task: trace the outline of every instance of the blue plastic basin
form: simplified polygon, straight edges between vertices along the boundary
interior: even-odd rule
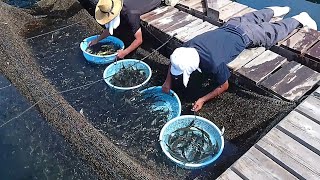
[[[105,55],[103,56],[91,54],[87,52],[86,51],[87,48],[89,43],[93,40],[97,38],[100,35],[95,35],[85,39],[80,43],[80,47],[83,53],[83,54],[87,61],[97,64],[107,64],[113,62],[116,58],[118,53],[116,53],[109,55]],[[108,37],[98,42],[104,43],[111,42],[116,45],[122,48],[119,49],[124,49],[124,43],[120,39],[113,36],[108,36]]]
[[[150,79],[152,75],[152,72],[150,66],[144,62],[139,60],[133,59],[125,59],[123,60],[117,61],[109,65],[108,66],[104,71],[103,76],[104,80],[108,85],[110,87],[115,89],[119,91],[131,90],[139,88],[146,84]],[[146,76],[146,80],[140,84],[132,87],[121,87],[113,85],[110,81],[113,75],[117,73],[122,67],[131,67],[135,69],[138,69],[143,70]]]
[[[202,117],[193,115],[184,115],[175,118],[167,122],[161,130],[159,139],[161,148],[168,158],[179,166],[188,169],[198,169],[207,166],[217,160],[221,154],[223,150],[224,146],[224,139],[219,128],[212,122]],[[194,122],[195,126],[200,128],[206,132],[209,136],[213,144],[217,141],[219,149],[218,153],[200,163],[184,163],[178,160],[171,156],[171,155],[168,151],[168,147],[166,144],[171,133],[178,129],[186,127],[190,124],[193,120],[195,120]]]
[[[149,96],[153,95],[157,95],[157,96],[159,100],[155,103],[153,108],[156,110],[159,109],[168,109],[169,111],[169,116],[167,120],[168,121],[172,119],[181,115],[181,104],[180,100],[178,96],[174,91],[170,90],[171,91],[167,94],[162,92],[162,87],[160,86],[155,86],[142,90],[141,93],[146,99]]]

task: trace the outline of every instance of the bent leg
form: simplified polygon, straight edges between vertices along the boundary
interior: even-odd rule
[[[301,24],[296,20],[292,18],[288,18],[277,22],[272,23],[268,22],[265,22],[260,24],[246,23],[245,25],[241,26],[246,34],[248,35],[252,42],[252,46],[254,47],[259,46],[265,47],[268,49],[286,37],[295,29]]]

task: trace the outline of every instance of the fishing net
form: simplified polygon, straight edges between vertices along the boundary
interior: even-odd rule
[[[206,104],[199,114],[214,122],[220,127],[226,127],[226,139],[237,142],[240,149],[236,154],[222,156],[220,161],[205,169],[192,171],[179,168],[164,155],[157,140],[160,131],[165,122],[167,110],[153,111],[149,107],[144,105],[155,101],[156,97],[150,102],[140,102],[138,97],[140,93],[134,92],[120,93],[107,86],[101,77],[106,66],[92,65],[84,60],[79,44],[84,38],[94,34],[100,34],[102,29],[86,11],[81,7],[77,1],[39,1],[36,11],[17,9],[0,2],[1,15],[0,20],[0,38],[4,41],[0,42],[0,70],[18,89],[30,102],[37,103],[37,107],[44,117],[54,128],[58,130],[84,160],[86,160],[101,179],[192,179],[197,177],[201,179],[211,179],[216,177],[223,171],[254,143],[260,136],[254,133],[258,129],[267,127],[275,118],[280,113],[292,108],[292,104],[259,95],[255,93],[242,90],[235,86],[215,100]],[[156,53],[144,60],[151,68],[153,72],[149,83],[144,87],[161,85],[164,81],[167,71],[169,60],[160,54]],[[151,47],[155,44],[144,41],[144,47],[137,50],[130,58],[141,59],[153,51]],[[182,114],[190,114],[191,104],[190,98],[183,93],[179,93],[182,103]],[[94,82],[98,82],[82,88],[60,94],[57,92]],[[241,144],[245,139],[249,139],[251,143]],[[203,83],[203,87],[207,88],[207,83]],[[39,34],[44,34],[40,38]]]

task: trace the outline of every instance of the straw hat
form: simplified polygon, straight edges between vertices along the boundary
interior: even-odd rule
[[[123,0],[99,0],[99,1],[96,6],[95,13],[95,18],[98,23],[102,25],[103,25],[109,22],[119,15],[123,5]]]

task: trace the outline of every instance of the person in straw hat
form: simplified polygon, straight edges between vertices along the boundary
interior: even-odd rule
[[[203,104],[214,98],[227,90],[229,86],[228,79],[231,75],[227,66],[227,64],[239,55],[245,48],[261,46],[268,49],[287,36],[296,28],[303,26],[317,30],[316,22],[305,12],[299,14],[290,18],[282,19],[291,9],[288,7],[268,7],[261,10],[248,13],[240,17],[236,17],[232,18],[219,28],[199,35],[185,43],[183,46],[174,50],[170,57],[170,64],[165,82],[162,86],[162,90],[167,93],[168,93],[171,88],[172,83],[175,79],[180,80],[182,79],[184,86],[187,87],[190,76],[196,70],[205,74],[209,74],[218,86],[212,87],[209,89],[209,93],[199,98],[194,102],[191,110],[198,111],[202,108]],[[274,17],[277,17],[282,20],[272,23],[268,22]],[[176,78],[180,76],[183,78]]]
[[[98,23],[105,26],[106,28],[98,38],[90,42],[89,46],[93,45],[110,35],[113,35],[113,30],[117,28],[120,24],[120,20],[125,20],[129,26],[134,37],[134,40],[126,49],[118,51],[118,58],[123,58],[141,45],[143,41],[141,28],[140,25],[140,17],[141,15],[150,11],[155,8],[161,4],[161,0],[99,0],[96,6],[95,13],[95,18]]]

